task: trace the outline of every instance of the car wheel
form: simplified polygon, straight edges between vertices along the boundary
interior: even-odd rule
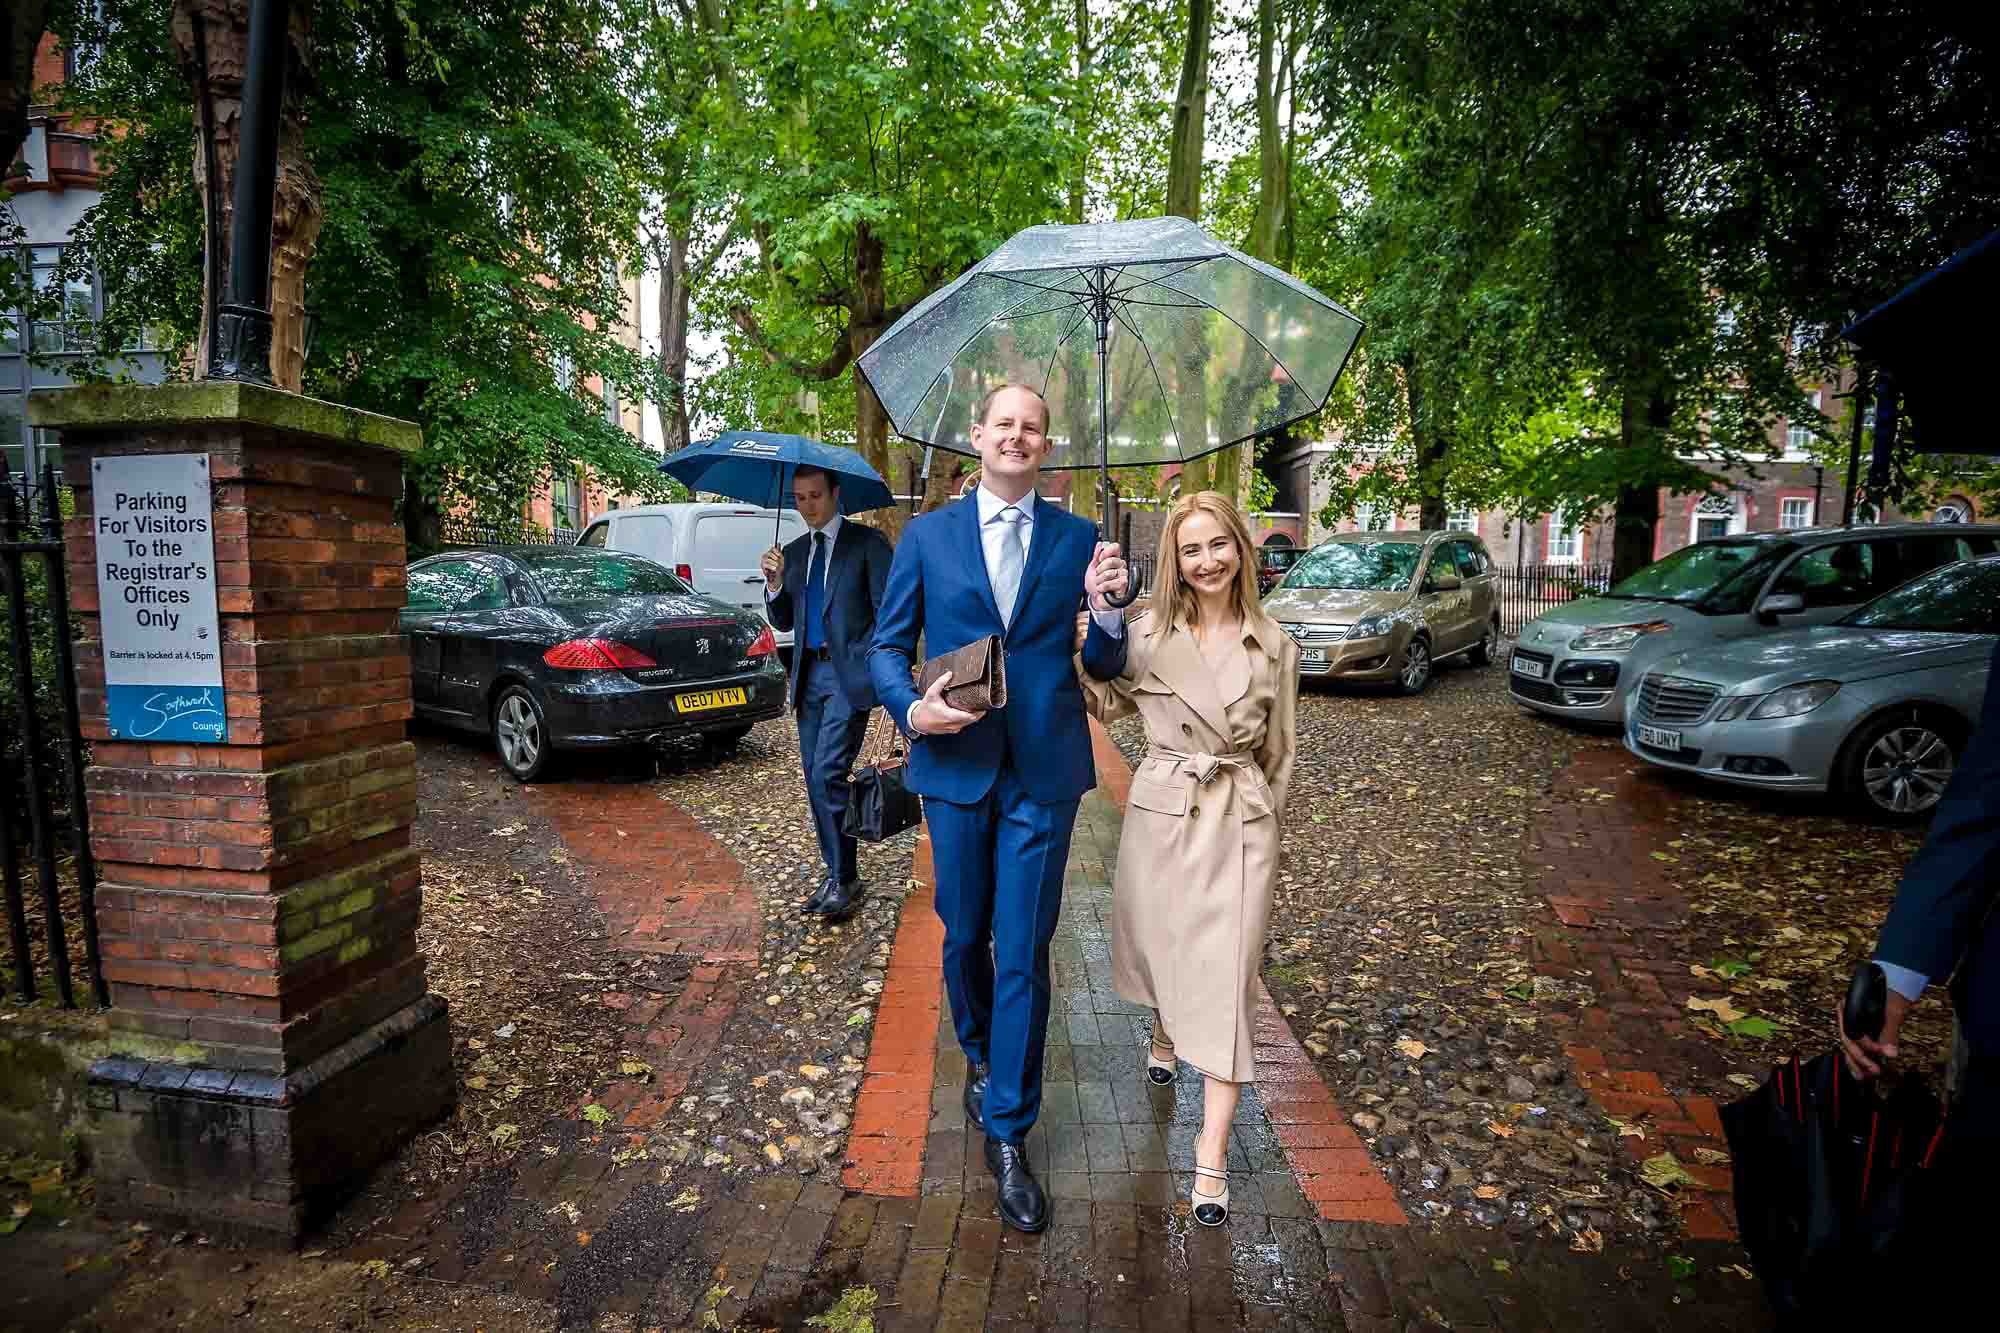
[[[1956,767],[1959,746],[1954,731],[1934,716],[1920,710],[1899,711],[1866,724],[1850,742],[1845,757],[1842,790],[1866,813],[1894,822],[1913,822],[1926,816],[1937,806]]]
[[[1499,632],[1497,622],[1489,622],[1483,631],[1480,640],[1468,651],[1467,660],[1473,667],[1484,667],[1490,665],[1494,659]]]
[[[1420,694],[1430,685],[1434,667],[1429,641],[1420,635],[1413,635],[1406,646],[1398,671],[1397,684],[1400,693],[1410,697]]]
[[[524,783],[536,781],[547,772],[552,758],[553,748],[542,710],[530,692],[520,685],[510,685],[501,692],[493,707],[491,728],[493,742],[504,768],[517,780]]]

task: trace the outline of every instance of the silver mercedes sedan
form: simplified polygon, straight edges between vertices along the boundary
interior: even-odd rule
[[[1690,649],[1664,658],[1638,681],[1627,710],[1625,747],[1645,761],[1729,783],[1779,790],[1835,794],[1874,816],[1894,821],[1920,819],[1938,803],[1969,734],[1978,726],[1986,683],[2000,638],[2000,555],[1947,565],[1892,591],[1834,623]]]
[[[1595,596],[1585,596],[1548,610],[1521,629],[1509,658],[1509,690],[1516,702],[1540,712],[1606,726],[1622,724],[1633,685],[1658,663],[1674,655],[1737,639],[1756,639],[1788,629],[1832,622],[1877,596],[1942,564],[2000,552],[2000,526],[1899,524],[1744,534],[1701,542],[1674,552]]]

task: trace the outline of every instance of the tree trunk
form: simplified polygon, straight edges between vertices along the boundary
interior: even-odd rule
[[[660,405],[664,451],[669,456],[689,443],[690,427],[686,391],[691,290],[688,273],[688,229],[676,223],[668,229],[666,253],[660,257],[661,280],[658,308],[660,329],[659,362],[667,382],[667,400]]]
[[[12,0],[5,39],[7,43],[5,66],[0,69],[0,151],[0,175],[10,175],[28,134],[28,114],[33,92],[35,57],[53,8],[52,0]]]
[[[1166,213],[1199,221],[1200,212],[1206,105],[1209,89],[1209,59],[1213,18],[1213,0],[1189,0],[1188,21],[1178,91],[1173,111],[1165,208]]]
[[[1659,516],[1658,486],[1625,485],[1618,489],[1614,508],[1613,581],[1622,579],[1653,562]],[[1627,388],[1621,400],[1621,446],[1627,450],[1660,451],[1660,437],[1671,421],[1672,404],[1660,389]]]
[[[1077,137],[1077,158],[1069,185],[1066,220],[1074,225],[1084,220],[1088,173],[1091,160],[1090,137],[1093,127],[1083,123],[1089,113],[1092,54],[1088,0],[1074,0],[1074,21],[1075,65],[1071,96],[1071,106],[1076,122],[1072,127]]]
[[[204,246],[203,314],[196,349],[195,374],[206,375],[215,302],[223,297],[223,276],[228,270],[234,180],[239,148],[249,17],[249,0],[175,0],[172,30],[197,114],[194,178],[213,245]],[[290,6],[286,76],[279,131],[278,168],[274,194],[270,304],[273,321],[271,368],[276,385],[295,392],[301,388],[304,359],[305,276],[322,224],[321,184],[303,154],[301,109],[310,76],[310,5]],[[212,152],[216,180],[208,180]]]
[[[857,223],[855,232],[854,305],[848,327],[849,350],[854,363],[886,331],[886,281],[883,265],[883,245],[866,221]],[[856,387],[856,451],[885,478],[893,475],[889,449],[889,424],[886,412],[858,367],[852,371]],[[902,505],[872,512],[870,519],[895,540],[908,517]]]
[[[1449,519],[1444,494],[1445,465],[1449,450],[1443,433],[1435,430],[1425,414],[1427,403],[1418,365],[1413,355],[1403,357],[1401,364],[1409,409],[1419,507],[1419,528],[1428,531],[1442,530]]]

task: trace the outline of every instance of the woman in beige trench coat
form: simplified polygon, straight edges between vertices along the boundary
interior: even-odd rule
[[[1177,501],[1162,530],[1151,607],[1130,620],[1125,671],[1110,682],[1083,677],[1088,708],[1102,722],[1137,713],[1144,719],[1149,748],[1132,778],[1114,881],[1113,980],[1119,995],[1156,1011],[1149,1078],[1171,1083],[1175,1057],[1205,1074],[1203,1127],[1197,1142],[1192,1208],[1197,1221],[1212,1226],[1227,1220],[1226,1144],[1242,1084],[1252,1078],[1252,1004],[1278,866],[1281,825],[1295,745],[1298,649],[1259,606],[1248,529],[1234,502],[1214,492],[1201,492]]]

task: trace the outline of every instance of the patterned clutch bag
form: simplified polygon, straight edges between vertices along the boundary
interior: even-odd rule
[[[1003,708],[1007,701],[1007,690],[1004,646],[999,635],[991,635],[948,653],[927,659],[919,669],[918,689],[926,694],[933,682],[948,671],[953,677],[942,696],[945,702],[962,711],[980,712]]]

